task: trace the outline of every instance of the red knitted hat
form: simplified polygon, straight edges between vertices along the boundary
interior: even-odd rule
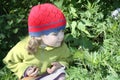
[[[28,29],[30,36],[33,36],[38,37],[42,35],[47,35],[52,32],[55,32],[56,33],[60,31],[60,30],[64,30],[66,25],[66,20],[64,14],[60,11],[62,10],[58,9],[55,5],[48,3],[44,3],[46,4],[40,4],[33,7],[32,8],[29,14],[28,19]]]

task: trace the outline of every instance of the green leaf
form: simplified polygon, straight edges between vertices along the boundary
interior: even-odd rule
[[[79,50],[77,51],[76,51],[73,57],[75,58],[73,59],[82,59],[83,61],[84,57],[84,52]]]
[[[71,6],[70,9],[71,9],[71,13],[75,13],[76,11],[76,9],[75,8]]]
[[[6,22],[10,25],[14,24],[13,23],[13,20],[11,20]]]
[[[119,64],[120,64],[120,56],[117,56],[116,59]]]
[[[72,13],[73,17],[78,17],[77,12],[76,14],[76,9],[75,8],[71,6],[70,9],[70,13]]]
[[[86,30],[85,29],[85,24],[84,24],[81,22],[79,22],[77,28],[82,31]]]
[[[54,4],[58,7],[62,9],[63,1],[64,0],[60,0],[58,1],[54,1]]]
[[[106,80],[119,80],[118,77],[113,76],[115,75],[109,74],[111,75],[107,75]]]
[[[71,35],[72,34],[75,38],[77,34],[76,33],[76,28],[77,22],[73,21],[71,25],[72,29]]]
[[[82,31],[88,35],[90,35],[90,34],[86,29],[85,24],[84,24],[81,22],[79,22],[77,28]]]
[[[18,28],[17,28],[12,31],[15,33],[19,32],[18,31]]]

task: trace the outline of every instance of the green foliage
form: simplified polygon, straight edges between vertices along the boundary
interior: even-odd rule
[[[3,46],[1,47],[0,48],[0,63],[2,63],[2,60],[11,48],[21,39],[28,34],[27,29],[27,19],[30,8],[34,5],[45,2],[43,1],[39,2],[39,0],[30,0],[32,1],[26,0],[10,0],[12,1],[1,0],[0,7],[1,11],[0,12],[0,46]],[[4,64],[1,64],[1,68],[3,65]]]
[[[0,72],[0,80],[17,80],[17,77],[14,75],[13,74],[11,71],[8,71],[10,70],[5,67],[1,69]]]
[[[111,18],[110,15],[110,10],[112,10],[114,8],[110,6],[108,12],[106,11],[104,12],[105,9],[103,9],[102,2],[99,0],[97,0],[93,2],[93,3],[89,1],[83,2],[85,1],[78,2],[77,1],[75,6],[74,4],[76,3],[70,3],[68,8],[69,8],[66,14],[68,22],[67,28],[71,31],[66,35],[66,41],[70,46],[75,47],[74,49],[75,53],[73,57],[74,59],[73,65],[68,71],[68,75],[70,75],[68,78],[68,80],[110,80],[119,80],[120,78],[120,64],[119,62],[120,52],[119,48],[120,44],[120,38],[119,40],[120,34],[120,24],[119,20],[116,21]],[[108,4],[107,4],[103,6],[108,6]],[[76,5],[80,5],[80,3],[81,7]],[[85,73],[84,70],[86,71],[86,74],[83,73]],[[81,76],[76,76],[78,75],[83,75]],[[81,3],[82,3],[84,4],[83,6]],[[108,13],[109,11],[109,15]]]
[[[70,23],[67,23],[71,25],[66,26],[71,29],[71,35],[74,35],[72,36],[76,38],[79,37],[81,35],[85,36],[83,35],[85,35],[90,38],[97,37],[105,30],[104,27],[105,29],[104,25],[105,27],[105,22],[103,20],[103,13],[99,12],[98,13],[99,7],[97,4],[98,2],[92,4],[89,2],[88,1],[86,5],[84,5],[84,9],[86,10],[80,9],[79,10],[80,5],[79,8],[77,5],[77,8],[73,6],[71,6],[71,11],[70,9],[68,13],[72,13],[70,14],[68,14],[67,17],[69,18],[68,22]],[[68,16],[72,16],[70,19]],[[74,19],[75,17],[75,21]]]
[[[26,0],[10,0],[12,1],[1,0],[2,2],[0,8],[1,9],[0,16],[0,52],[0,60],[2,60],[9,50],[11,48],[21,39],[28,34],[27,29],[27,16],[31,7],[34,5],[42,3],[49,2],[53,3],[62,10],[65,15],[67,20],[67,24],[65,32],[65,40],[69,47],[74,53],[73,54],[73,63],[71,64],[69,69],[67,69],[67,80],[119,80],[120,78],[120,38],[120,20],[113,20],[111,17],[111,11],[112,11],[118,7],[120,7],[120,1],[118,0],[66,0],[68,1],[60,0],[30,0],[32,1]],[[16,78],[6,67],[0,70],[1,80],[15,80]],[[0,61],[1,64],[3,62],[1,61]],[[3,63],[2,66],[3,68]]]
[[[105,79],[110,80],[106,78],[111,77],[112,77],[113,80],[117,80],[120,79],[119,75],[120,76],[119,72],[120,74],[120,65],[119,60],[118,58],[120,57],[118,53],[114,53],[110,52],[110,54],[105,48],[105,52],[103,47],[102,49],[99,50],[101,51],[95,52],[91,52],[91,53],[86,50],[78,50],[74,55],[74,63],[78,66],[75,68],[80,68],[82,70],[84,69],[88,71],[88,74],[86,74],[90,76],[86,76],[87,78],[91,77],[91,80],[95,80],[96,77],[97,80],[107,80]],[[100,78],[97,79],[96,76]],[[86,80],[85,78],[82,80]]]
[[[104,78],[102,73],[100,72],[98,71],[100,70],[95,71],[94,69],[94,72],[91,72],[84,68],[80,67],[72,67],[68,70],[67,71],[67,72],[69,76],[68,75],[66,80],[119,80],[120,78],[115,76],[116,75],[111,74],[107,74],[107,76],[108,77]],[[103,68],[103,70],[104,70],[104,69]],[[104,71],[104,73],[105,73],[105,72]]]
[[[6,54],[10,48],[12,48],[20,39],[23,35],[24,33],[24,35],[27,34],[27,28],[26,21],[22,20],[24,19],[24,15],[17,15],[19,16],[13,15],[4,15],[0,16],[0,46],[3,46],[1,47],[0,48],[0,57],[1,55],[0,60],[2,60],[2,59]]]

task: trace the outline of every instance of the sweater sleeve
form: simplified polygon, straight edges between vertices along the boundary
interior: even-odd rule
[[[14,74],[18,76],[18,78],[22,78],[21,77],[23,74],[25,70],[28,66],[27,64],[23,63],[23,58],[24,58],[21,54],[21,46],[19,45],[17,45],[11,49],[8,53],[6,57],[3,59],[3,63],[5,63],[8,69],[9,68],[12,72],[16,73]]]
[[[59,58],[59,63],[66,67],[67,68],[68,67],[70,62],[71,62],[72,58],[72,54],[66,44],[64,42],[62,49],[61,47],[62,50],[60,51],[62,51]]]

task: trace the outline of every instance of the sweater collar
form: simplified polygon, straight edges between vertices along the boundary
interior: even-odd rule
[[[52,47],[47,47],[49,46],[45,47],[45,50],[49,51],[55,49]]]
[[[41,45],[40,48],[43,49],[47,50],[48,51],[55,49],[54,48],[49,46],[43,45]]]

